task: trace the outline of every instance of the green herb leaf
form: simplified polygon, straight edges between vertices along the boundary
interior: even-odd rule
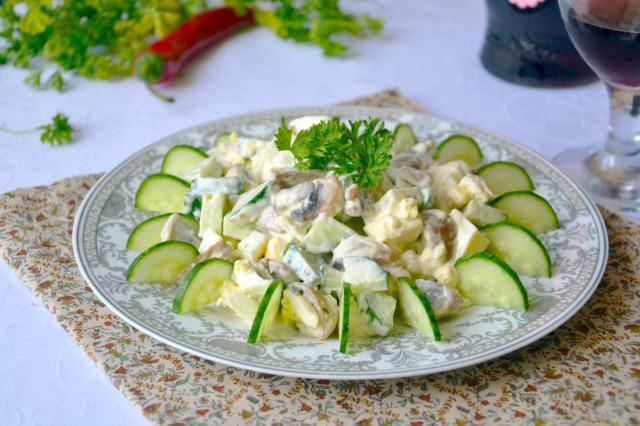
[[[41,84],[40,80],[42,72],[43,71],[36,71],[38,72],[34,72],[25,78],[24,83],[29,86],[35,88],[39,88]]]
[[[328,121],[324,121],[298,133],[292,143],[292,133],[283,122],[275,136],[276,145],[279,150],[291,150],[296,160],[296,167],[300,169],[315,169],[333,171],[340,175],[350,175],[355,183],[364,188],[373,188],[377,186],[384,172],[390,165],[391,156],[390,151],[393,145],[391,132],[384,128],[384,123],[377,119],[350,121],[346,125],[335,118]]]
[[[53,88],[59,92],[61,92],[63,87],[63,81],[61,76],[60,71],[55,71],[47,80],[47,82],[46,82],[49,87]]]
[[[234,7],[238,13],[244,14],[248,7],[253,7],[254,16],[257,23],[273,30],[275,34],[284,39],[291,39],[297,42],[310,42],[318,45],[326,56],[337,56],[348,48],[339,40],[339,36],[344,33],[358,35],[369,33],[378,33],[384,24],[382,20],[372,18],[367,15],[355,15],[346,13],[339,8],[339,0],[303,0],[299,1],[285,0],[266,0],[262,1],[250,0],[224,0],[225,4]]]
[[[68,118],[65,114],[58,112],[52,119],[52,123],[38,127],[42,131],[40,139],[43,143],[48,143],[53,146],[68,143],[71,141],[71,136],[72,128],[68,123]]]

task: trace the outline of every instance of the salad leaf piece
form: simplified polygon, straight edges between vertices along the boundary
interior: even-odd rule
[[[71,142],[71,134],[73,130],[72,126],[68,123],[69,117],[59,111],[52,118],[51,123],[39,126],[32,129],[20,130],[16,131],[2,128],[0,128],[0,132],[2,132],[15,135],[39,131],[41,132],[40,139],[44,145],[47,143],[53,146],[65,144]]]
[[[282,123],[275,135],[275,144],[279,150],[288,150],[292,152],[296,160],[296,167],[301,170],[314,169],[332,171],[340,175],[350,175],[355,183],[364,188],[372,188],[377,186],[384,172],[390,165],[391,156],[390,151],[393,145],[391,132],[384,128],[384,123],[377,119],[359,120],[342,123],[335,117],[334,119],[323,121],[299,132],[294,139],[292,130]]]

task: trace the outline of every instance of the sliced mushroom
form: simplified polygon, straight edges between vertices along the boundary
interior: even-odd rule
[[[416,279],[415,283],[429,301],[436,317],[438,319],[454,314],[470,306],[472,304],[456,290],[452,288],[432,280]]]
[[[161,241],[168,241],[170,240],[186,242],[198,247],[201,241],[196,234],[182,219],[180,215],[176,214],[171,214],[165,223],[161,231]]]
[[[427,187],[431,185],[432,179],[425,170],[414,168],[404,165],[394,165],[387,170],[387,173],[393,182],[395,187]]]
[[[311,170],[299,170],[295,168],[282,168],[280,169],[272,170],[271,175],[274,182],[284,189],[293,187],[302,183],[322,178],[324,177],[325,173],[319,170],[309,169]]]
[[[272,259],[264,258],[258,262],[264,266],[265,266],[270,275],[277,279],[283,281],[286,285],[300,280],[298,276],[285,264],[281,262]]]
[[[321,179],[315,179],[311,181],[302,183],[290,188],[281,190],[273,196],[273,204],[277,213],[282,214],[288,214],[295,222],[306,222],[314,220],[321,214],[332,217],[339,213],[342,207],[342,193],[340,183],[338,179],[335,175],[331,174]]]
[[[286,289],[283,295],[282,308],[282,315],[284,319],[291,323],[300,330],[301,334],[320,340],[324,340],[329,337],[337,325],[338,319],[338,306],[336,300],[330,295],[323,295],[314,287],[310,285],[302,283],[292,283]]]
[[[374,211],[374,207],[375,201],[371,192],[361,187],[356,184],[347,182],[345,185],[344,198],[344,211],[348,216],[355,217],[361,217],[371,213]]]
[[[354,235],[342,240],[338,246],[334,249],[333,253],[332,264],[335,266],[341,266],[343,258],[347,256],[360,256],[368,258],[382,265],[397,261],[397,256],[389,247],[370,238],[358,235]]]
[[[197,264],[205,260],[213,258],[218,258],[234,262],[231,254],[233,247],[231,244],[225,241],[219,241],[211,246],[204,252],[198,255],[193,262],[182,270],[176,277],[174,281],[179,284],[184,278],[193,268]]]
[[[391,161],[391,167],[404,166],[420,170],[425,170],[430,163],[426,156],[414,151],[407,151],[407,152],[396,154]]]
[[[444,211],[436,209],[423,210],[421,213],[425,222],[425,225],[423,235],[424,246],[430,250],[434,250],[438,244],[443,243],[447,249],[447,253],[451,253],[455,237],[456,229],[455,224],[451,218]]]

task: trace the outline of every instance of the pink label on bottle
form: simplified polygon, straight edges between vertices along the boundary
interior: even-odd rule
[[[509,3],[514,6],[518,8],[523,10],[529,8],[533,9],[548,1],[549,0],[508,0]]]

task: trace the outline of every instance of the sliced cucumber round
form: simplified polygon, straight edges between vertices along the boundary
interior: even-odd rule
[[[184,208],[184,196],[190,192],[190,184],[187,182],[175,176],[168,174],[161,173],[149,175],[145,178],[138,189],[135,198],[135,207],[141,210],[151,211],[165,213],[182,213]]]
[[[351,287],[349,283],[345,282],[342,286],[339,301],[339,321],[338,325],[339,339],[339,351],[342,353],[346,353],[347,349],[349,330],[351,299]]]
[[[279,312],[284,286],[282,281],[275,281],[270,284],[262,298],[252,325],[247,342],[250,344],[254,344],[258,342],[266,331],[271,325]]]
[[[481,252],[458,260],[454,265],[459,277],[458,291],[474,304],[526,311],[529,307],[528,296],[525,288],[515,271],[506,263],[492,254]]]
[[[410,278],[401,276],[398,280],[399,303],[405,319],[408,324],[419,331],[428,338],[434,341],[441,341],[441,335],[437,321],[434,312],[428,299]]]
[[[199,254],[198,249],[192,245],[188,243],[180,241],[163,241],[151,247],[136,257],[130,266],[126,274],[126,281],[133,283],[172,283],[177,275],[186,267],[192,263]]]
[[[543,233],[559,228],[559,224],[557,216],[554,210],[547,200],[540,196],[530,191],[513,191],[502,194],[490,202],[490,205],[506,212],[508,221],[521,225],[537,235]]]
[[[481,162],[483,158],[482,152],[475,140],[470,137],[462,135],[452,135],[438,145],[433,155],[433,159],[447,161],[463,160],[471,167],[472,167]]]
[[[167,220],[173,213],[166,213],[164,214],[152,217],[138,224],[132,231],[129,236],[127,243],[126,248],[133,251],[142,252],[161,241],[161,232]],[[185,214],[178,213],[185,224],[197,234],[199,230],[199,226],[198,222],[193,216]]]
[[[503,221],[485,226],[479,229],[489,238],[490,243],[486,250],[487,253],[493,254],[506,262],[515,271],[519,274],[530,275],[540,277],[551,277],[551,261],[547,250],[543,243],[530,231],[524,227],[507,221]]]
[[[233,269],[233,263],[219,258],[212,258],[201,262],[194,266],[180,284],[173,302],[172,311],[175,313],[183,313],[191,311],[215,301],[220,297],[220,289],[224,281],[230,280]]]
[[[209,157],[204,152],[197,148],[187,145],[176,145],[167,152],[164,156],[160,172],[177,176],[178,174]]]
[[[476,175],[481,177],[486,183],[493,193],[497,195],[508,192],[521,190],[534,191],[534,185],[529,175],[523,167],[515,163],[502,161],[498,161],[484,165],[476,171]]]
[[[368,258],[361,256],[347,256],[343,258],[344,274],[344,280],[350,283],[352,287],[353,293],[369,291],[381,291],[388,290],[388,274],[378,263]]]
[[[417,144],[417,139],[411,127],[407,124],[398,124],[394,130],[393,135],[393,139],[398,153],[402,153],[407,149]]]

